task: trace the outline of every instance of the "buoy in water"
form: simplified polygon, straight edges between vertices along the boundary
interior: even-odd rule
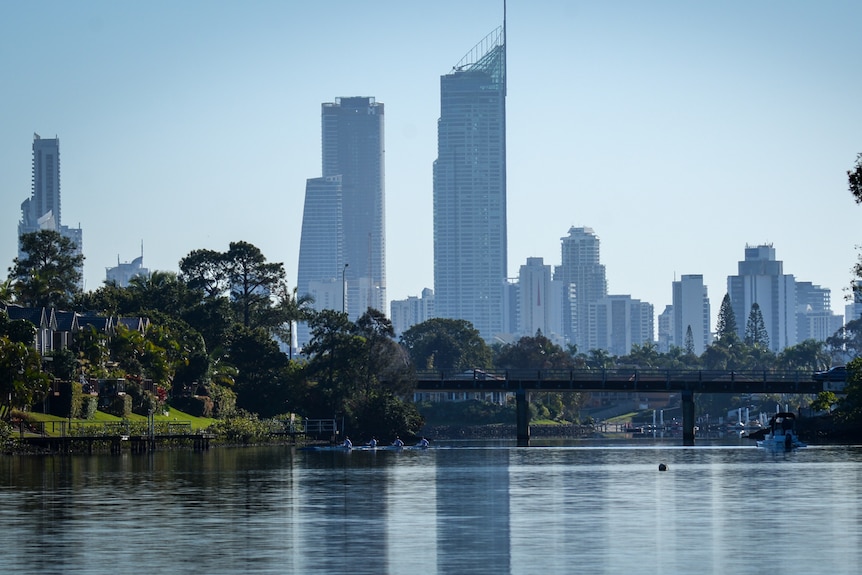
[[[658,467],[659,471],[667,471],[668,467],[665,463],[660,463]]]

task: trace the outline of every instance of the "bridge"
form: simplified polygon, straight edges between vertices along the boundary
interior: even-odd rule
[[[529,425],[528,392],[602,392],[664,392],[681,394],[683,419],[683,445],[694,445],[694,393],[750,394],[757,393],[816,394],[824,390],[841,391],[834,381],[814,380],[810,372],[794,371],[750,371],[631,369],[610,369],[531,370],[519,369],[500,371],[469,370],[465,371],[418,371],[416,390],[434,392],[506,392],[515,393],[518,445],[529,445]]]

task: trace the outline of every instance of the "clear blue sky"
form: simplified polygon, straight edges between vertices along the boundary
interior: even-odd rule
[[[291,284],[295,283],[305,179],[320,176],[320,104],[341,96],[373,96],[386,106],[387,269],[389,298],[398,300],[432,286],[432,163],[435,159],[440,77],[502,20],[501,0],[357,1],[42,1],[37,3],[0,0],[0,259],[3,275],[15,256],[20,203],[30,194],[32,133],[61,139],[63,224],[84,229],[86,289],[101,286],[105,268],[137,257],[143,240],[145,266],[176,271],[178,260],[195,248],[227,249],[229,241],[246,240],[258,246],[270,261],[284,262]],[[843,314],[843,298],[862,237],[858,224],[862,212],[847,192],[846,173],[862,150],[861,2],[849,1],[642,1],[510,0],[508,7],[508,182],[509,276],[530,256],[558,265],[561,239],[571,225],[593,227],[601,239],[610,292],[653,302],[657,314],[671,301],[671,282],[681,274],[704,274],[715,314],[746,243],[772,243],[788,274],[832,289],[833,309]]]

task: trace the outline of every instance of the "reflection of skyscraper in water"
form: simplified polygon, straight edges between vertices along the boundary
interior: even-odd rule
[[[307,180],[298,270],[297,285],[299,295],[308,294],[315,298],[314,309],[345,310],[353,321],[370,307],[386,313],[384,154],[384,106],[370,97],[349,97],[322,104],[322,177]],[[301,346],[308,341],[308,326],[298,326],[297,343]],[[341,291],[346,286],[346,295]]]
[[[79,226],[76,230],[62,225],[61,212],[59,139],[42,139],[38,134],[34,134],[32,166],[32,195],[21,203],[22,217],[18,227],[19,247],[19,257],[22,256],[20,240],[21,235],[41,230],[53,230],[70,239],[77,246],[77,253],[82,253],[82,231]]]
[[[439,317],[468,320],[487,341],[503,332],[505,314],[504,293],[507,275],[506,179],[506,136],[505,123],[506,67],[505,25],[491,33],[467,54],[450,73],[440,78],[440,117],[438,121],[438,155],[433,167],[434,221],[434,283],[436,312]]]

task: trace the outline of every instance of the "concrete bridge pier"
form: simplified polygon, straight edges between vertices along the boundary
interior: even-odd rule
[[[695,417],[694,394],[692,390],[683,390],[682,395],[683,436],[683,446],[695,446]]]
[[[528,447],[530,443],[530,433],[529,422],[530,418],[528,397],[525,389],[519,388],[516,392],[516,419],[517,445],[520,447]]]

